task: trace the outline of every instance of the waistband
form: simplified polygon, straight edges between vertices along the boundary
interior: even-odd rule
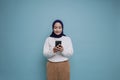
[[[69,62],[69,60],[58,62],[52,62],[48,60],[48,62],[53,63],[60,63],[65,62]]]

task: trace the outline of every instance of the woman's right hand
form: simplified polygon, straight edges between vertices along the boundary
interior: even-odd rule
[[[54,47],[53,50],[54,53],[58,52],[58,48],[56,47]]]

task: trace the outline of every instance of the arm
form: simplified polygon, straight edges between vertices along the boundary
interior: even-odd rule
[[[47,38],[44,45],[43,53],[45,57],[50,58],[54,56],[55,54],[53,51],[53,49],[49,43],[49,40],[51,39]]]
[[[68,37],[66,41],[66,44],[62,53],[63,56],[69,58],[72,56],[73,52],[73,48],[71,39]]]

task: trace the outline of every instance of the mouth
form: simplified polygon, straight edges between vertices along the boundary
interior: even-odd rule
[[[61,33],[59,32],[55,32],[55,34],[59,35]]]
[[[58,31],[54,32],[57,33],[61,33]]]

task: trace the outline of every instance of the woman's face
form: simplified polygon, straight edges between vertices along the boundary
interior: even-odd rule
[[[55,34],[58,35],[60,35],[62,32],[62,26],[58,21],[56,24],[55,22],[54,28],[55,29],[53,29]]]

